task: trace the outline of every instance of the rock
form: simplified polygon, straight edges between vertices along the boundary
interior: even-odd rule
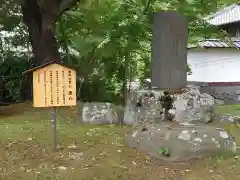
[[[200,121],[206,123],[207,123],[213,120],[215,115],[214,108],[215,102],[213,97],[205,93],[201,94],[198,87],[190,86],[185,89],[185,90],[186,91],[181,94],[179,94],[175,96],[176,100],[174,102],[175,110],[176,108],[175,120],[179,122],[183,122]]]
[[[132,125],[137,122],[138,114],[138,109],[136,105],[137,99],[137,92],[132,91],[128,96],[128,97],[124,111],[123,123],[126,125]]]
[[[130,133],[126,135],[126,141],[127,145],[140,151],[146,152],[151,156],[166,162],[181,162],[197,158],[201,158],[215,154],[221,152],[236,152],[236,143],[233,137],[224,130],[219,128],[215,128],[204,124],[196,125],[185,123],[177,125],[173,125],[169,123],[162,123],[160,124],[148,124],[142,125],[133,129]],[[168,157],[164,156],[160,151],[161,148],[165,148],[168,149],[170,156]]]
[[[174,120],[178,122],[184,122],[199,121],[207,123],[213,120],[215,115],[214,110],[215,101],[213,97],[205,93],[201,94],[198,87],[194,86],[189,86],[180,92],[182,93],[177,93],[173,96],[174,100],[174,108],[170,110],[168,115]],[[163,91],[155,89],[153,90],[142,90],[135,92],[131,92],[125,108],[124,117],[124,123],[130,125],[139,125],[147,123],[156,123],[156,122],[160,123],[163,119],[164,115],[159,113],[164,111],[163,110],[158,99],[163,95]],[[139,96],[143,98],[142,107],[136,107],[136,103]],[[149,95],[153,94],[153,96]]]
[[[176,113],[175,109],[170,109],[168,112],[168,116],[169,120],[173,120],[175,118],[176,114]]]
[[[119,123],[120,114],[119,116],[118,112],[119,114],[119,109],[114,105],[110,103],[93,102],[91,103],[84,103],[83,109],[82,112],[82,121],[83,123],[100,124],[115,124]]]
[[[228,115],[217,115],[215,118],[215,119],[220,121],[221,122],[236,123],[240,123],[240,116]]]
[[[163,116],[160,115],[161,110],[162,112],[162,108],[157,99],[161,96],[162,92],[161,91],[149,90],[139,90],[141,91],[130,92],[129,97],[127,101],[124,113],[124,118],[123,120],[124,124],[131,125],[136,125],[143,124],[147,122],[149,123],[150,121],[154,123],[163,119]],[[137,99],[142,96],[142,107],[137,107]]]
[[[230,103],[238,101],[238,96],[239,98],[238,92],[230,92],[228,93],[227,91],[227,93],[223,91],[224,92],[219,92],[212,90],[214,91],[209,90],[211,91],[207,90],[208,94],[209,94],[214,97],[214,98],[218,100],[222,100],[224,103],[224,104],[228,102],[232,102]]]
[[[224,100],[218,99],[216,99],[214,100],[216,105],[224,105]]]

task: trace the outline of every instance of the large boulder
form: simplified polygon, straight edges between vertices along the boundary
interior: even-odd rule
[[[201,94],[198,87],[196,86],[190,86],[183,90],[183,93],[175,95],[175,99],[174,103],[175,109],[175,120],[179,122],[186,122],[197,121],[195,120],[201,121],[207,123],[213,120],[215,115],[214,107],[215,103],[214,98],[211,96],[205,93]]]
[[[125,108],[124,107],[124,112],[123,123],[126,125],[132,125],[136,123],[137,123],[138,115],[138,109],[136,105],[137,101],[137,92],[133,91],[128,95],[128,97]]]
[[[194,86],[188,86],[180,92],[175,94],[173,97],[174,99],[174,108],[169,111],[169,116],[171,116],[175,121],[182,122],[200,121],[206,123],[210,122],[214,117],[214,108],[215,102],[213,97],[205,93],[201,94],[198,87]],[[137,125],[148,123],[162,122],[163,118],[163,115],[160,115],[160,112],[164,112],[158,100],[163,94],[163,91],[158,90],[142,90],[135,92],[131,92],[127,103],[125,109],[124,117],[124,121],[126,124]],[[143,101],[142,107],[137,108],[136,105],[137,97],[142,97]],[[154,96],[150,96],[145,94],[154,94]]]
[[[89,103],[84,103],[82,111],[82,121],[83,123],[98,124],[115,124],[119,123],[120,119],[120,108],[116,107],[114,104],[108,103],[96,102],[93,102]]]
[[[160,113],[162,111],[162,107],[157,99],[161,96],[162,92],[161,91],[149,90],[141,90],[139,91],[132,91],[128,96],[128,97],[124,112],[124,118],[123,120],[124,124],[129,125],[137,125],[151,122],[154,123],[157,121],[160,121],[161,118]],[[142,105],[141,107],[137,107],[137,99],[141,97],[142,99]]]
[[[224,105],[225,104],[224,100],[219,99],[215,99],[215,104],[218,105]]]
[[[181,162],[197,158],[200,158],[212,155],[217,153],[221,153],[236,152],[236,143],[234,138],[223,129],[217,128],[207,125],[203,124],[195,125],[187,123],[183,123],[179,125],[175,124],[163,123],[161,124],[146,124],[132,129],[132,131],[127,134],[126,138],[126,142],[129,147],[135,148],[139,151],[145,152],[154,157],[163,161],[172,162]],[[162,149],[167,149],[169,154],[164,154]]]

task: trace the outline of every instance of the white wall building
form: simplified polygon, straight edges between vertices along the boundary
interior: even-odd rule
[[[192,48],[188,50],[188,62],[192,70],[192,75],[188,75],[187,79],[190,81],[213,82],[236,82],[240,81],[240,50],[235,48]]]
[[[193,74],[188,76],[188,81],[193,81],[216,82],[240,82],[240,4],[234,4],[221,10],[216,13],[210,15],[204,19],[209,23],[217,27],[221,30],[225,30],[228,34],[228,39],[223,40],[215,39],[205,39],[204,41],[200,41],[198,45],[194,48],[188,48],[188,62],[192,69]]]

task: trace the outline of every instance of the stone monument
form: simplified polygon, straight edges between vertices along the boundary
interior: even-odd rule
[[[181,15],[174,11],[170,11],[168,12],[160,12],[154,13],[154,19],[152,31],[153,36],[152,39],[152,67],[151,86],[157,88],[150,92],[155,94],[154,103],[159,104],[157,101],[161,96],[162,92],[155,93],[159,90],[173,90],[182,88],[186,86],[187,72],[187,53],[188,31],[188,26],[185,17]],[[142,118],[141,122],[145,122],[149,118],[149,114],[152,114],[159,118],[160,112],[154,111],[151,105],[146,109],[140,108],[138,112],[133,112],[132,103],[128,103],[128,104],[125,108],[124,118],[124,122],[133,122],[139,119],[139,114],[145,114],[148,118]],[[129,97],[129,99],[134,99],[136,98]],[[152,111],[151,113],[148,111]]]
[[[211,121],[214,110],[213,108],[214,100],[210,95],[200,93],[198,87],[186,86],[187,78],[187,52],[188,30],[186,19],[181,15],[176,12],[171,11],[167,12],[155,13],[154,18],[152,48],[152,87],[156,87],[156,89],[148,89],[143,93],[143,89],[135,94],[142,96],[140,99],[145,99],[146,103],[141,103],[142,107],[135,109],[133,101],[137,98],[130,97],[129,100],[131,103],[125,107],[124,122],[135,122],[131,132],[126,135],[126,142],[128,146],[135,148],[140,151],[143,151],[158,159],[170,162],[180,162],[191,159],[200,158],[224,151],[236,151],[236,143],[234,138],[223,129],[217,128],[204,124]],[[159,107],[158,100],[162,95],[164,90],[171,90],[174,94],[174,101],[172,109],[168,111],[174,120],[172,123],[159,120],[158,117],[161,113],[153,106]],[[192,123],[197,120],[204,123]],[[149,96],[146,94],[154,94]]]
[[[174,11],[170,11],[166,12],[158,12],[154,13],[154,19],[152,31],[152,74],[151,78],[152,86],[161,89],[177,89],[185,87],[187,82],[187,54],[188,32],[188,24],[186,18],[180,14]]]

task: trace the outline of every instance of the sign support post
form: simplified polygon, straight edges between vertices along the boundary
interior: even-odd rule
[[[52,114],[51,122],[53,134],[53,151],[56,152],[57,150],[57,107],[63,107],[76,106],[76,99],[77,101],[76,92],[76,71],[70,67],[62,64],[55,61],[52,61],[37,67],[31,69],[24,72],[23,74],[32,73],[33,79],[33,107],[51,108],[52,110],[51,114]]]
[[[53,135],[53,149],[55,153],[57,150],[57,111],[56,113],[57,109],[56,107],[53,107],[52,115],[53,119],[52,121]]]

